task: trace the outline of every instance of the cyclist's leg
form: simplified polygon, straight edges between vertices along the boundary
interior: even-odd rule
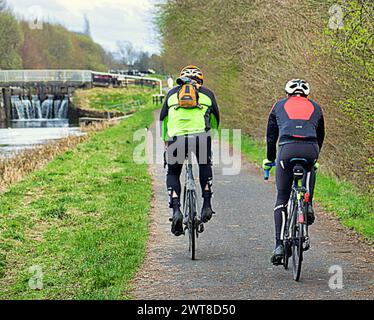
[[[312,202],[313,198],[315,185],[316,179],[316,173],[314,169],[315,168],[311,168],[307,173],[306,178],[305,185],[310,195],[310,202]]]
[[[283,157],[284,149],[284,145],[279,148],[278,160],[276,168],[276,177],[277,197],[274,212],[275,229],[275,233],[276,247],[283,244],[284,236],[284,230],[286,222],[287,216],[287,205],[289,200],[292,187],[293,177],[293,172],[291,167],[288,162],[288,159]]]
[[[169,204],[170,208],[173,208],[172,203],[173,205],[173,199],[177,199],[179,203],[180,199],[181,191],[181,189],[180,177],[182,170],[183,165],[178,163],[174,164],[169,164],[168,167],[166,183],[167,183],[167,187],[169,195]]]
[[[310,195],[310,199],[312,200],[313,198],[314,190],[316,179],[316,173],[314,168],[314,164],[315,164],[319,156],[319,148],[318,144],[305,144],[304,147],[304,152],[305,156],[304,156],[308,161],[309,163],[307,168],[307,172],[304,183]]]
[[[204,194],[204,191],[211,191],[213,177],[212,166],[212,161],[211,138],[208,134],[204,134],[196,136],[196,146],[195,153],[199,166],[199,178],[202,191]]]
[[[307,189],[310,196],[309,198],[308,213],[308,224],[310,225],[314,223],[315,217],[313,207],[313,198],[316,179],[316,173],[314,167],[319,155],[319,148],[317,144],[305,144],[303,148],[304,148],[304,156],[308,161],[307,171],[304,179],[303,184]]]
[[[276,245],[271,258],[271,262],[276,265],[281,264],[284,254],[284,246],[283,244],[285,227],[287,216],[287,206],[289,199],[292,187],[293,177],[293,171],[290,165],[288,160],[289,156],[289,149],[287,145],[283,145],[279,147],[277,164],[276,169],[276,176],[277,198],[274,211],[275,233],[275,237]]]
[[[167,180],[167,186],[170,198],[176,198],[180,199],[181,189],[180,177],[182,170],[183,164],[185,160],[186,154],[186,142],[184,137],[174,137],[173,140],[168,142],[167,155],[167,162],[168,166],[167,177],[166,182]]]
[[[202,208],[201,217],[203,222],[208,222],[211,218],[214,213],[213,208],[212,210],[211,200],[213,193],[212,189],[213,177],[212,163],[211,159],[212,155],[211,142],[211,137],[209,133],[205,133],[197,136],[196,139],[196,152],[195,152],[199,166],[199,177],[203,200],[203,204]]]
[[[284,243],[283,245],[285,227],[287,216],[287,204],[290,196],[292,185],[292,176],[288,167],[282,166],[282,162],[278,161],[276,169],[276,175],[277,197],[276,204],[274,210],[275,234],[275,248],[272,255],[271,260],[273,264],[277,265],[281,264],[284,254]]]
[[[181,192],[180,175],[182,170],[183,164],[173,164],[168,166],[167,181],[167,185],[169,196],[169,206],[173,211],[173,215],[171,219],[172,224],[171,231],[174,235],[179,236],[183,233],[183,214],[181,211],[180,196]]]
[[[172,227],[171,228],[172,233],[177,236],[181,235],[183,232],[183,215],[180,209],[180,202],[181,188],[180,177],[182,170],[185,157],[185,143],[184,139],[176,138],[168,144],[168,153],[167,155],[168,169],[166,182],[169,195],[169,207],[173,209]]]

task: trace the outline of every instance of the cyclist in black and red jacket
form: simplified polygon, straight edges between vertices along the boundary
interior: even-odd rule
[[[275,224],[276,246],[271,259],[272,264],[279,264],[284,255],[283,236],[286,217],[286,209],[292,188],[293,176],[293,164],[289,162],[293,158],[305,158],[308,162],[307,167],[306,185],[312,201],[315,182],[315,168],[319,154],[323,144],[325,134],[323,113],[321,107],[314,101],[308,98],[310,91],[310,85],[304,80],[295,79],[288,82],[285,89],[287,94],[287,98],[279,100],[273,107],[268,118],[267,135],[267,158],[263,162],[263,169],[271,169],[269,165],[277,159],[276,166],[276,175],[277,197],[274,213]],[[308,216],[307,220],[309,224],[313,223],[315,219],[313,208],[310,204],[308,207]],[[276,146],[279,139],[278,156]]]

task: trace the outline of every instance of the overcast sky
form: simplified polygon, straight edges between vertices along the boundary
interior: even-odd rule
[[[112,50],[116,50],[116,42],[119,40],[127,40],[132,42],[137,49],[141,49],[153,53],[159,53],[159,44],[157,40],[157,36],[152,25],[152,20],[155,4],[163,1],[161,0],[7,0],[8,4],[12,7],[16,14],[26,18],[34,15],[40,11],[42,16],[50,21],[55,21],[61,23],[70,30],[77,31],[82,31],[84,23],[84,14],[87,14],[91,25],[91,32],[93,39],[107,49]]]

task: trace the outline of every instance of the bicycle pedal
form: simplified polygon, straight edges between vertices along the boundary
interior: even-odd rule
[[[310,243],[309,242],[305,242],[305,245],[303,250],[306,251],[308,251],[310,248]]]
[[[199,233],[203,233],[205,229],[204,225],[205,224],[201,223],[198,225],[197,232]]]

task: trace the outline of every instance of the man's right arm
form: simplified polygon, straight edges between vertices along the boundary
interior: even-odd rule
[[[278,139],[279,134],[279,130],[277,122],[275,113],[275,109],[276,105],[274,105],[269,115],[267,129],[267,159],[270,161],[274,162],[276,158],[276,146]]]
[[[313,100],[310,100],[316,109],[317,110],[319,111],[320,115],[320,117],[319,117],[316,129],[317,140],[319,147],[320,151],[321,151],[323,144],[325,136],[325,124],[323,111],[321,107],[318,103]]]

